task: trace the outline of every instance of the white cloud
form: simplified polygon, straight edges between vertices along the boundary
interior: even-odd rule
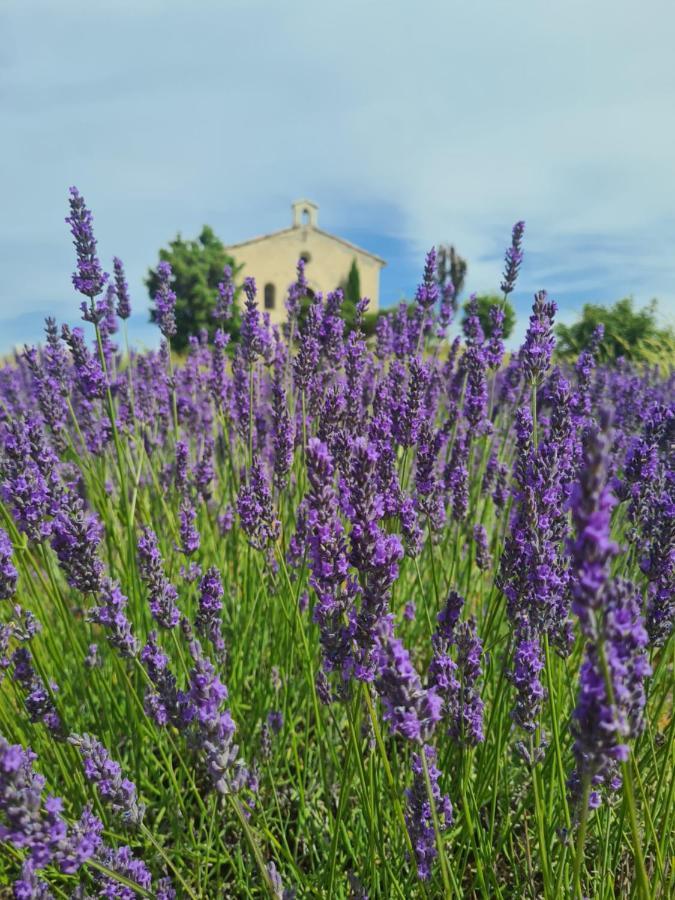
[[[68,308],[71,253],[63,220],[67,186],[77,182],[94,209],[102,253],[124,256],[139,298],[143,270],[174,231],[193,233],[207,220],[228,241],[285,225],[290,201],[299,193],[319,201],[323,224],[338,231],[356,227],[402,239],[419,257],[433,241],[452,239],[470,259],[472,286],[485,290],[498,282],[501,256],[513,221],[526,218],[528,256],[521,285],[526,292],[545,285],[554,293],[608,299],[632,292],[640,302],[656,294],[675,316],[674,276],[675,202],[675,64],[671,47],[675,10],[670,2],[509,2],[344,2],[332,5],[301,2],[102,3],[6,4],[0,49],[0,108],[4,135],[0,222],[0,320],[50,305]]]

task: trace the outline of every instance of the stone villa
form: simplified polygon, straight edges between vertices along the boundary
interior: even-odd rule
[[[335,289],[346,281],[352,262],[356,260],[360,278],[361,295],[370,298],[369,311],[374,312],[379,308],[379,288],[380,270],[386,264],[383,259],[343,239],[318,228],[318,206],[307,200],[299,200],[292,204],[293,217],[291,227],[226,247],[238,263],[243,263],[243,274],[254,276],[258,287],[261,307],[268,312],[272,323],[283,322],[286,314],[284,301],[288,287],[293,283],[298,259],[303,258],[306,263],[306,275],[309,286],[313,291],[326,293]]]

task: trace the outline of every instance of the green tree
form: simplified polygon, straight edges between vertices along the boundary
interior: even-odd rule
[[[482,295],[477,297],[477,313],[483,331],[487,339],[492,336],[492,326],[489,313],[491,307],[496,305],[501,307],[503,305],[504,312],[503,335],[505,339],[511,335],[516,321],[515,311],[511,303],[507,299],[505,303],[501,296],[491,295]],[[469,300],[463,306],[464,311],[462,321],[462,325],[467,320],[468,312]]]
[[[161,248],[159,252],[160,260],[169,262],[173,272],[172,287],[176,294],[176,315],[177,333],[170,343],[174,350],[181,351],[185,349],[190,335],[196,335],[202,329],[206,329],[212,338],[217,325],[212,315],[216,300],[218,283],[223,280],[223,270],[226,264],[230,266],[235,276],[242,269],[227,252],[211,227],[205,225],[196,240],[185,240],[179,235],[169,243],[168,248]],[[233,341],[238,339],[240,319],[238,307],[235,301],[232,317],[222,325],[230,334]],[[150,269],[145,282],[152,300],[157,289],[157,271]]]
[[[356,307],[361,297],[360,275],[356,259],[353,258],[346,280],[342,286],[344,293],[344,299],[341,312],[346,324],[346,332],[353,330],[356,317]]]
[[[604,335],[599,350],[600,358],[611,362],[621,357],[639,362],[657,363],[675,352],[675,337],[671,328],[660,327],[657,317],[657,303],[655,299],[641,309],[635,309],[633,299],[629,297],[620,300],[610,306],[589,303],[584,305],[580,318],[570,326],[561,324],[556,327],[557,343],[557,354],[562,358],[574,358],[589,344],[592,334],[598,325],[604,325]]]
[[[454,246],[446,244],[439,244],[437,252],[437,277],[439,285],[442,288],[448,281],[452,283],[454,290],[455,308],[464,285],[468,267],[466,260],[458,254]]]

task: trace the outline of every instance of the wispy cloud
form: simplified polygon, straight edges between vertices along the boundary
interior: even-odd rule
[[[193,235],[207,221],[228,242],[286,225],[290,200],[302,193],[319,201],[323,225],[385,253],[393,261],[385,276],[385,297],[411,290],[429,244],[451,239],[469,259],[471,286],[484,291],[498,284],[501,258],[512,222],[524,217],[528,224],[520,306],[533,289],[546,285],[568,310],[586,299],[609,300],[631,292],[639,302],[658,295],[665,311],[674,317],[675,169],[675,64],[671,49],[675,6],[658,0],[640,6],[621,0],[569,0],[564,4],[486,2],[368,3],[345,0],[339,4],[232,2],[23,3],[13,0],[0,13],[0,107],[4,134],[0,172],[0,350],[15,338],[20,315],[50,310],[63,317],[77,308],[70,291],[71,250],[64,222],[67,185],[78,183],[94,210],[102,255],[125,258],[138,305],[145,304],[142,276],[159,249],[177,230]]]

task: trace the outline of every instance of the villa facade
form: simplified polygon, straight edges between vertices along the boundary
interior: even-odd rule
[[[270,314],[271,323],[280,323],[287,317],[284,302],[289,285],[294,281],[298,259],[305,259],[307,284],[315,292],[326,293],[345,283],[354,259],[359,271],[361,295],[370,298],[369,312],[379,308],[379,289],[380,271],[386,263],[383,259],[341,238],[318,228],[318,206],[307,200],[299,200],[292,204],[292,225],[285,229],[228,246],[228,250],[238,263],[243,263],[243,276],[254,276],[258,287],[261,307]]]

